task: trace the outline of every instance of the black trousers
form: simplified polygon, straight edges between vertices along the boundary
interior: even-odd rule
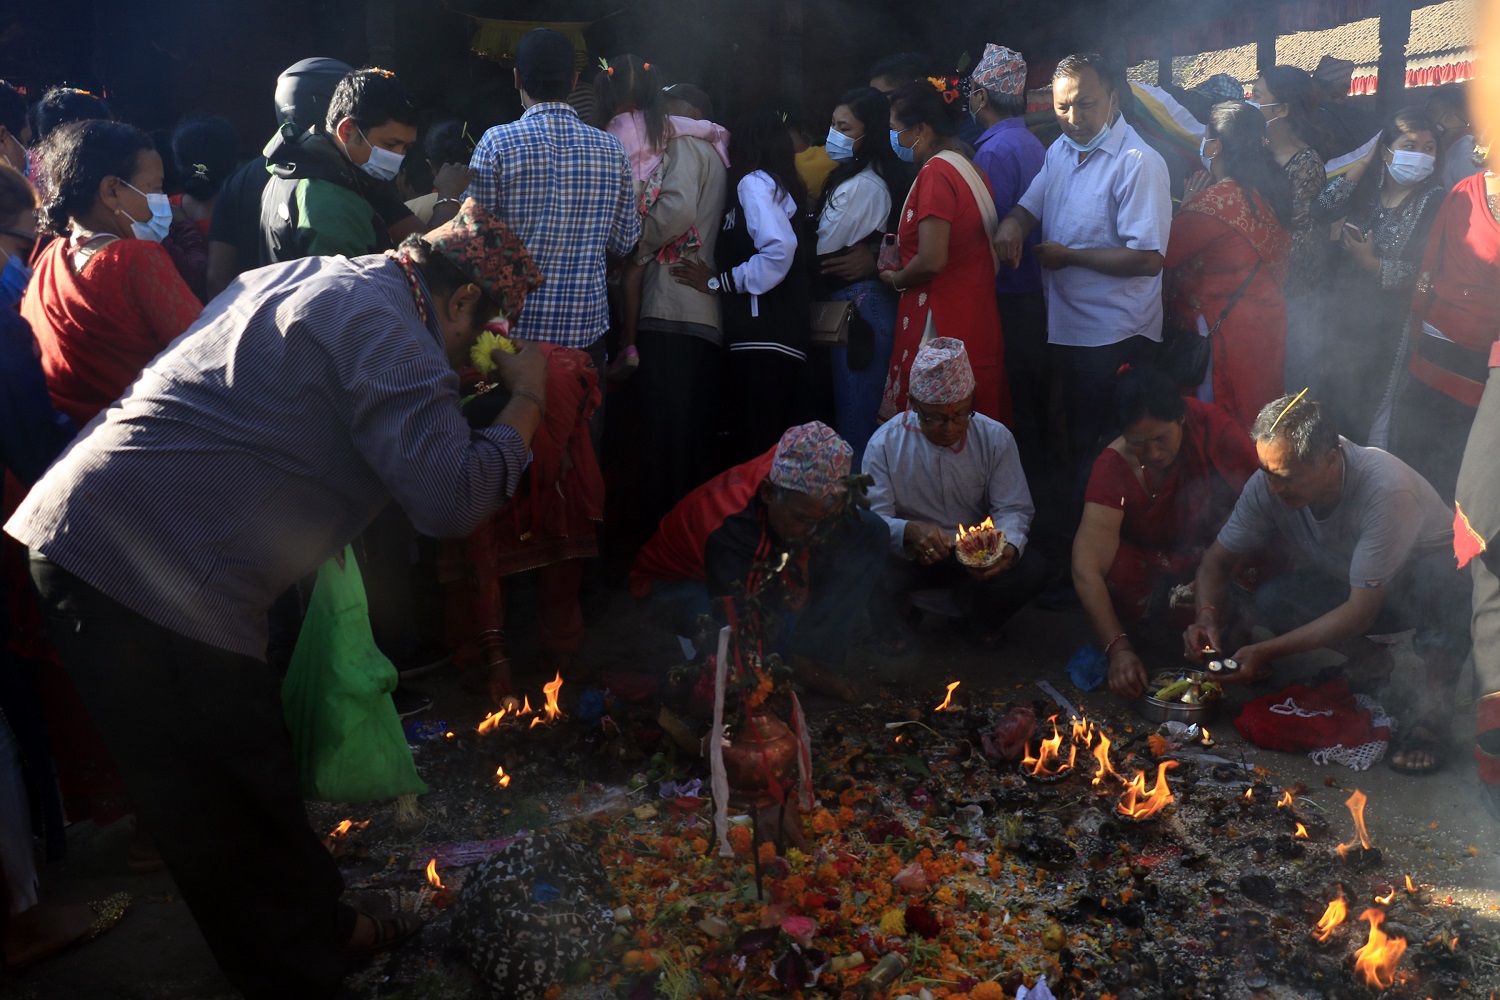
[[[736,465],[757,457],[776,445],[787,429],[805,421],[808,410],[804,394],[806,361],[775,349],[729,350],[724,398],[730,465]]]
[[[1040,593],[1049,581],[1050,573],[1046,561],[1031,545],[1020,559],[1007,570],[984,582],[977,582],[955,558],[928,567],[903,557],[888,556],[875,591],[870,614],[876,623],[899,620],[909,606],[909,594],[915,590],[944,588],[953,590],[957,606],[980,627],[997,630]]]
[[[131,611],[44,557],[33,555],[31,569],[51,639],[125,779],[142,824],[150,834],[225,975],[249,999],[334,997],[348,968],[343,948],[354,928],[355,911],[339,902],[344,883],[335,862],[307,821],[289,736],[283,718],[279,683],[265,662],[183,637]]]
[[[1014,418],[1014,436],[1028,481],[1034,484],[1044,481],[1048,467],[1046,449],[1050,396],[1050,371],[1044,292],[997,295],[997,299],[1005,348],[1005,366],[1011,393]]]
[[[688,334],[641,329],[636,340],[642,363],[632,379],[639,391],[639,434],[635,445],[639,454],[639,481],[641,524],[649,534],[677,501],[717,473],[716,444],[723,380],[724,350],[708,340]]]

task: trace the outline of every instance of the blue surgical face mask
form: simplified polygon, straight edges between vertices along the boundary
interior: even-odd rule
[[[139,222],[121,209],[123,215],[131,221],[133,234],[139,239],[160,243],[167,235],[172,223],[172,209],[168,195],[159,193],[151,194],[141,191],[127,182],[123,182],[130,188],[145,197],[152,214],[146,222]]]
[[[847,161],[854,157],[856,140],[831,127],[826,140],[825,149],[828,156],[835,161]]]
[[[1431,154],[1405,150],[1398,150],[1392,152],[1392,160],[1387,168],[1395,181],[1404,185],[1414,184],[1424,180],[1432,174],[1435,168],[1436,157]]]
[[[890,139],[891,145],[898,158],[904,162],[910,163],[914,163],[915,158],[913,149],[901,145],[898,140],[901,133],[893,129],[890,132]]]
[[[1207,156],[1206,151],[1207,143],[1212,140],[1205,136],[1200,143],[1200,157],[1205,169],[1211,171],[1213,157]]]
[[[19,256],[12,254],[8,258],[4,266],[0,271],[0,308],[14,308],[20,301],[32,275],[32,270],[24,264]]]
[[[370,157],[360,168],[374,179],[384,181],[393,180],[398,174],[405,156],[371,144],[361,129],[359,135],[370,148]]]
[[[1061,137],[1078,153],[1083,154],[1089,153],[1098,148],[1108,137],[1112,130],[1112,121],[1107,123],[1086,143],[1080,143],[1064,132]]]

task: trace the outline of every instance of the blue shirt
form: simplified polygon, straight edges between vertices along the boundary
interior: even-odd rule
[[[383,256],[306,258],[247,272],[205,308],[201,317],[146,368],[124,397],[95,418],[27,496],[4,530],[135,613],[189,638],[255,658],[266,655],[266,612],[281,591],[341,550],[393,499],[422,534],[463,538],[512,496],[528,457],[518,432],[503,424],[473,432],[460,412],[459,384],[435,324],[420,321],[407,280],[395,262]]]
[[[528,295],[513,329],[518,337],[585,349],[604,334],[608,326],[606,256],[627,254],[640,239],[641,221],[626,150],[616,137],[583,124],[569,104],[556,102],[534,104],[518,121],[488,129],[476,148],[470,165],[474,175],[467,193],[507,224],[524,244],[546,281]]]
[[[1043,167],[1018,204],[1039,221],[1042,239],[1073,248],[1127,248],[1165,253],[1172,219],[1168,171],[1163,157],[1143,141],[1122,116],[1117,116],[1109,137],[1080,163],[1078,154],[1061,136],[1048,148]],[[1160,342],[1163,316],[1161,276],[1114,277],[1076,265],[1044,272],[1049,343],[1070,346],[1105,347],[1138,335]]]
[[[979,137],[973,162],[988,176],[999,218],[1003,219],[1015,206],[1042,168],[1047,149],[1025,125],[1021,117],[1013,117],[999,122],[989,128]],[[996,278],[996,290],[999,295],[1041,292],[1043,285],[1040,265],[1032,253],[1024,253],[1018,268],[1001,267]],[[1041,241],[1040,231],[1034,230],[1025,243],[1028,251]]]

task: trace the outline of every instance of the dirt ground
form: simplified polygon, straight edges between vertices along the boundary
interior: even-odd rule
[[[221,976],[168,874],[132,875],[124,867],[128,831],[124,822],[101,830],[84,823],[71,829],[67,859],[43,872],[43,898],[62,901],[90,900],[123,890],[134,895],[134,905],[119,926],[100,939],[19,974],[0,977],[0,996],[28,1000],[212,1000],[238,996]],[[1368,821],[1372,841],[1384,851],[1388,870],[1412,872],[1440,897],[1451,893],[1455,908],[1483,930],[1496,930],[1493,911],[1500,911],[1500,831],[1478,803],[1473,763],[1457,748],[1443,772],[1422,779],[1399,775],[1380,764],[1361,774],[1337,765],[1318,767],[1303,757],[1246,747],[1228,722],[1236,712],[1232,704],[1212,728],[1224,756],[1238,756],[1270,770],[1267,780],[1283,787],[1303,782],[1327,811],[1336,831],[1343,831],[1345,789],[1359,788],[1369,796]],[[1143,723],[1102,688],[1084,695],[1071,686],[1063,667],[1074,649],[1091,637],[1082,614],[1028,610],[1009,624],[1004,645],[982,652],[931,620],[915,650],[898,659],[881,655],[873,645],[858,646],[847,669],[872,679],[879,693],[935,703],[949,679],[1001,701],[1040,698],[1034,682],[1047,679],[1091,716],[1120,728]],[[638,671],[663,668],[680,660],[675,640],[645,623],[630,596],[614,590],[594,600],[584,659],[607,669]],[[415,980],[403,963],[419,960],[402,951],[382,957],[351,981],[351,995],[362,997],[482,997],[487,995],[460,963],[421,957],[430,967]],[[484,716],[483,706],[460,691],[455,674],[449,671],[420,682],[438,701],[430,717],[467,732]],[[460,790],[440,787],[445,774],[423,770],[435,791],[424,804],[435,827],[408,836],[411,858],[420,860],[425,841],[444,839],[443,822],[453,822],[465,808]],[[833,703],[811,700],[808,705],[814,733],[845,710]],[[1454,748],[1470,745],[1473,727],[1469,712],[1459,710]],[[518,658],[519,685],[535,692],[546,678],[527,673],[524,651]],[[319,803],[312,810],[315,827],[337,816],[339,809]],[[344,815],[389,815],[389,807],[351,807]],[[1271,688],[1234,692],[1233,701],[1245,701]],[[1174,667],[1163,658],[1147,667]],[[1399,718],[1401,705],[1385,706]]]

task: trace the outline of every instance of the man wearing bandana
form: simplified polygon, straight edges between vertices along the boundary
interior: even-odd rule
[[[888,525],[888,555],[873,615],[878,622],[897,622],[905,615],[912,590],[952,588],[960,609],[970,616],[975,633],[984,643],[997,640],[1003,624],[1042,589],[1048,577],[1046,562],[1026,545],[1034,509],[1015,440],[1004,425],[973,410],[975,382],[963,342],[939,337],[921,348],[913,362],[909,389],[910,408],[884,424],[870,441],[864,466],[875,482],[870,492],[871,508]],[[988,517],[1005,535],[1004,553],[995,565],[982,569],[963,567],[952,554],[958,527],[976,525]]]
[[[847,502],[847,482],[853,449],[829,427],[816,421],[788,429],[773,450],[731,469],[693,491],[673,508],[636,558],[630,577],[633,593],[668,611],[680,638],[694,635],[697,617],[723,605],[718,599],[732,597],[738,615],[759,613],[746,599],[754,595],[776,607],[780,621],[774,643],[789,662],[796,680],[821,693],[852,701],[859,695],[855,684],[833,672],[845,659],[886,550],[887,528],[880,518]]]

